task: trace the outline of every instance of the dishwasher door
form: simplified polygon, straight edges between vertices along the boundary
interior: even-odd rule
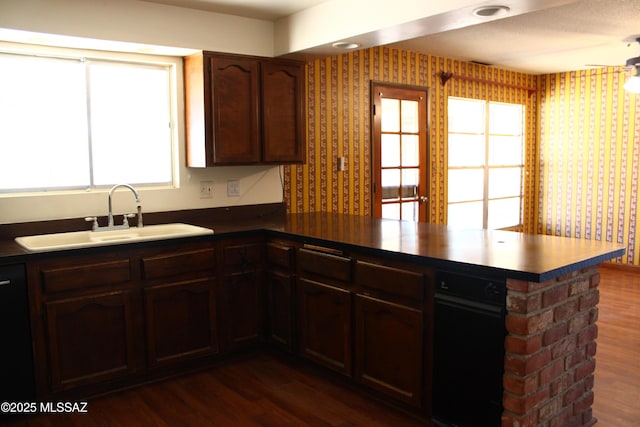
[[[506,334],[504,307],[466,299],[455,295],[436,293],[435,300],[434,335],[433,398],[433,420],[439,426],[470,427],[497,427],[501,426],[504,362],[504,342]]]
[[[0,350],[0,402],[24,402],[33,401],[35,393],[32,345],[29,309],[24,265],[10,265],[8,266],[0,266],[0,338],[2,342],[2,350]]]

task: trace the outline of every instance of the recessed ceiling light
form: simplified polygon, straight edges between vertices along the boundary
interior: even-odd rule
[[[348,50],[351,49],[355,49],[361,46],[357,43],[351,42],[336,42],[331,45],[335,48]]]
[[[473,11],[473,15],[481,18],[496,17],[502,16],[507,14],[510,10],[510,8],[506,6],[502,5],[492,5],[490,6],[483,6],[478,8]]]

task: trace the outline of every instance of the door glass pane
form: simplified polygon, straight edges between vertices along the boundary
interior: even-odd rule
[[[402,219],[405,220],[418,221],[419,215],[419,206],[418,202],[406,202],[401,204],[402,208],[401,209]]]
[[[485,157],[484,136],[480,135],[458,134],[449,134],[448,139],[448,163],[450,167],[471,166],[483,166]]]
[[[489,165],[521,165],[523,162],[523,157],[522,136],[491,136],[489,139]]]
[[[86,124],[86,89],[84,64],[77,60],[51,59],[7,54],[0,57],[0,188],[13,190],[54,188],[85,187],[90,185],[88,130]]]
[[[418,166],[420,161],[419,154],[419,139],[418,135],[402,135],[402,165],[406,167],[409,166]]]
[[[403,199],[410,198],[416,198],[418,194],[419,176],[419,169],[402,169],[402,195]]]
[[[381,171],[381,175],[382,197],[383,200],[395,199],[399,199],[400,189],[400,169],[387,169]]]
[[[381,118],[381,132],[400,132],[400,100],[383,98],[381,100],[382,113]]]
[[[449,97],[448,102],[448,131],[462,133],[483,133],[485,120],[484,107],[484,101],[471,100],[467,99],[458,99]]]
[[[489,169],[489,192],[488,196],[490,199],[514,196],[519,196],[521,193],[521,168],[501,168],[497,169]]]
[[[457,228],[478,229],[483,228],[483,204],[480,200],[479,202],[448,204],[448,217],[447,224],[451,227]]]
[[[417,133],[419,128],[418,103],[417,101],[403,100],[401,101],[402,115],[402,124],[401,131],[407,133]]]
[[[134,183],[168,183],[172,181],[171,158],[171,141],[169,93],[166,89],[169,85],[169,74],[166,68],[133,66],[116,63],[92,63],[90,69],[92,146],[94,163],[94,179],[96,185],[109,185],[120,182]]]
[[[492,103],[489,104],[489,111],[490,125],[489,134],[521,135],[523,127],[523,118],[524,106],[516,104]]]
[[[490,200],[488,203],[488,223],[487,227],[490,229],[496,229],[515,226],[519,225],[521,222],[520,214],[521,202],[521,197],[504,199],[494,200]]]
[[[393,219],[401,219],[400,214],[400,204],[396,203],[391,203],[393,204],[383,204],[382,207],[382,218]]]
[[[397,134],[382,134],[381,139],[381,167],[395,167],[400,166],[400,136]]]
[[[448,200],[450,203],[460,201],[483,200],[483,173],[482,169],[450,169],[448,173]],[[482,219],[482,214],[480,218]]]

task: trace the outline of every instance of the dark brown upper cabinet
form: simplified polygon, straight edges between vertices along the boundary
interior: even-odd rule
[[[305,162],[304,64],[296,61],[238,55],[203,52],[185,58],[185,101],[187,132],[187,167],[205,167],[219,165],[280,164],[291,163],[301,163]]]

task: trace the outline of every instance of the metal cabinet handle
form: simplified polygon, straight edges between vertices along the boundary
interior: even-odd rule
[[[9,280],[0,280],[0,286],[9,285],[11,284],[11,281]]]

